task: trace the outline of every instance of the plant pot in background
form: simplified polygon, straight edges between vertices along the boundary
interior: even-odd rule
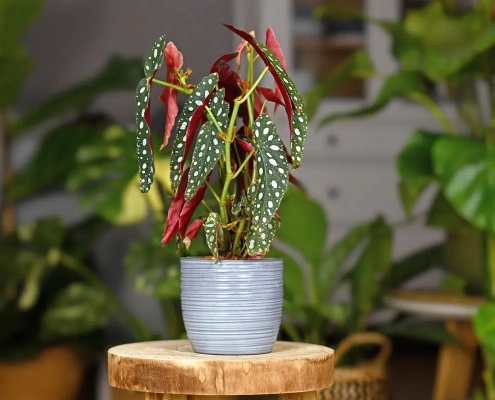
[[[466,289],[469,294],[480,295],[484,294],[483,279],[482,234],[479,230],[472,228],[455,229],[448,230],[446,234],[445,251],[445,258],[448,270],[457,276],[463,279],[466,283]]]
[[[283,270],[282,259],[242,260],[221,260],[216,264],[214,260],[199,258],[182,258],[181,263],[181,301],[184,322],[188,337],[195,352],[207,354],[236,355],[262,354],[271,352],[279,331],[282,315],[283,293]]]
[[[392,345],[390,340],[385,336],[381,334],[372,332],[359,333],[351,334],[341,341],[336,350],[335,357],[335,364],[338,365],[344,355],[355,346],[373,344],[382,346],[377,356],[372,361],[364,361],[355,366],[349,367],[336,367],[334,374],[334,384],[330,387],[319,391],[319,398],[322,400],[390,400],[389,383],[387,369],[387,363],[392,351]]]
[[[20,362],[0,362],[0,400],[76,400],[79,393],[83,379],[84,365],[83,359],[77,351],[68,346],[50,347],[35,358]]]

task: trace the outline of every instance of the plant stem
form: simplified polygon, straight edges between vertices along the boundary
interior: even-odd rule
[[[206,185],[213,195],[214,196],[218,203],[220,203],[220,198],[213,187],[212,187],[210,183],[205,179],[204,181]]]
[[[7,199],[5,192],[7,186],[11,181],[13,177],[13,173],[11,163],[11,142],[9,128],[9,117],[6,110],[2,110],[0,113],[0,128],[2,136],[2,165],[3,183],[0,201],[0,216],[1,220],[0,233],[9,233],[15,230],[15,211],[13,202]]]
[[[253,149],[248,155],[241,165],[240,165],[238,169],[231,177],[231,179],[235,179],[242,171],[249,161],[253,154],[254,154],[255,150]]]
[[[218,124],[218,123],[214,115],[211,110],[208,106],[205,106],[206,111],[207,111],[216,127],[218,131],[223,133],[223,131]]]
[[[247,216],[243,215],[237,229],[235,238],[233,246],[233,253],[236,254],[237,247],[239,246],[240,239],[245,227],[246,221],[246,217]]]
[[[186,89],[176,85],[160,80],[153,78],[152,82],[174,89],[188,95],[192,93],[193,89]]]
[[[254,82],[254,59],[253,57],[254,53],[254,49],[250,46],[248,47],[247,47],[248,69],[248,74],[249,88],[250,86],[250,89]],[[254,111],[253,113],[254,105],[254,96],[250,96],[248,100],[248,111],[250,123],[250,126],[252,126],[254,121]]]
[[[223,188],[220,202],[222,222],[226,225],[228,222],[228,215],[226,206],[229,188],[232,179],[231,156],[230,149],[233,138],[234,128],[240,105],[244,103],[255,89],[262,79],[264,75],[268,70],[267,66],[262,72],[256,81],[246,94],[240,99],[234,101],[234,105],[227,133],[227,139],[225,142],[225,165],[227,173]]]
[[[494,378],[495,370],[495,361],[492,356],[489,350],[485,349],[482,349],[483,358],[485,366],[483,373],[483,379],[485,384],[486,392],[486,396],[487,400],[495,400],[495,376]]]

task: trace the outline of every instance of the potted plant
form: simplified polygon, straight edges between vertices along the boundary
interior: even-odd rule
[[[408,11],[402,22],[374,21],[388,33],[392,42],[391,50],[398,62],[399,70],[385,77],[381,91],[369,106],[346,113],[326,116],[318,123],[322,126],[344,117],[361,117],[378,112],[393,100],[406,99],[427,107],[442,128],[436,133],[420,129],[414,132],[397,158],[397,169],[401,179],[399,193],[406,213],[411,216],[415,203],[427,187],[437,187],[437,195],[428,212],[427,224],[442,228],[446,231],[445,254],[447,267],[466,282],[469,292],[484,293],[489,300],[495,297],[495,264],[493,260],[494,248],[493,173],[494,130],[495,68],[493,57],[495,49],[495,27],[493,1],[477,1],[470,8],[458,9],[453,2],[435,0],[421,9]],[[308,94],[314,112],[324,93],[347,76],[370,76],[375,72],[367,55],[361,51],[349,60],[346,70],[342,69],[339,76],[333,75]],[[491,353],[484,350],[486,367],[485,380],[487,391],[493,393],[493,373]],[[483,344],[487,342],[486,332],[491,332],[480,321],[486,321],[486,313],[474,321]],[[431,92],[431,83],[445,86],[447,99],[440,99]],[[455,108],[457,121],[451,120],[443,110],[446,103]],[[328,8],[317,11],[320,16],[343,11]],[[361,17],[347,13],[351,18]]]
[[[181,259],[181,301],[185,327],[193,348],[196,352],[216,354],[257,354],[270,352],[277,337],[282,315],[282,297],[283,291],[282,260],[265,257],[280,222],[277,211],[291,177],[289,165],[294,169],[301,165],[307,128],[307,119],[302,98],[287,73],[283,54],[272,30],[268,28],[266,44],[258,43],[253,36],[230,25],[225,26],[243,39],[235,53],[223,55],[213,65],[209,74],[195,84],[187,83],[191,70],[182,70],[182,58],[175,46],[162,35],[156,42],[144,66],[145,77],[139,82],[136,93],[137,148],[141,191],[148,192],[154,180],[153,148],[150,139],[150,110],[151,86],[157,84],[165,87],[163,95],[167,105],[166,128],[162,148],[166,146],[177,115],[176,95],[180,92],[188,96],[176,125],[176,133],[170,157],[170,179],[173,196],[161,242],[164,246],[172,242],[187,248],[203,226],[211,257]],[[275,102],[275,108],[281,105],[287,113],[290,136],[290,152],[285,146],[267,112],[266,102]],[[191,221],[195,210],[202,201],[206,188],[211,192],[217,203],[215,208],[209,207],[209,214]],[[244,53],[247,60],[247,78],[242,80],[240,73],[230,67],[229,62],[236,59],[239,67]],[[261,86],[261,80],[269,71],[275,81],[275,90]],[[165,82],[154,77],[166,59],[167,75]],[[265,64],[262,72],[255,78],[255,61]]]
[[[32,62],[20,43],[20,37],[41,10],[44,1],[18,2],[7,0],[0,9],[0,18],[7,33],[0,36],[0,54],[2,73],[0,77],[0,100],[2,183],[0,194],[0,263],[2,270],[0,281],[0,318],[3,322],[0,331],[0,398],[49,399],[72,399],[79,391],[83,372],[95,350],[105,347],[101,329],[111,317],[120,314],[129,323],[136,338],[149,339],[149,333],[138,321],[119,306],[113,296],[93,272],[91,245],[101,232],[109,228],[108,223],[90,213],[74,224],[64,223],[57,218],[48,217],[20,225],[16,217],[14,205],[59,188],[75,165],[74,155],[83,144],[89,143],[100,136],[108,124],[108,119],[89,108],[101,93],[134,88],[136,65],[140,71],[140,60],[115,57],[96,76],[55,95],[22,114],[15,111],[15,103],[23,84],[32,67]],[[20,168],[14,171],[12,164],[12,148],[15,141],[22,136],[26,137],[34,131],[45,134],[39,146]]]

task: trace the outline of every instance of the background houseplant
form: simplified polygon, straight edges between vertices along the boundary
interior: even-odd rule
[[[80,221],[69,226],[56,218],[45,218],[22,225],[16,225],[14,204],[59,189],[75,164],[74,155],[79,147],[101,136],[109,122],[105,117],[90,111],[94,100],[102,93],[133,88],[136,74],[140,69],[140,60],[113,57],[102,71],[92,78],[50,98],[21,115],[15,113],[15,104],[23,83],[32,69],[32,62],[20,43],[22,35],[43,7],[44,1],[34,0],[24,2],[4,1],[0,7],[0,18],[2,22],[0,44],[0,63],[2,71],[0,78],[0,111],[2,146],[1,153],[3,180],[0,199],[1,225],[0,247],[2,271],[0,278],[0,315],[3,322],[0,332],[0,378],[3,396],[30,398],[66,398],[79,390],[84,362],[93,351],[102,349],[104,345],[103,328],[109,319],[116,314],[122,314],[137,338],[143,340],[149,337],[147,330],[133,317],[120,307],[113,296],[93,273],[92,244],[109,225],[101,218],[88,214]],[[46,132],[39,146],[19,170],[14,171],[12,165],[12,148],[14,140],[42,129]],[[39,368],[42,372],[43,380],[24,385],[25,371]]]
[[[149,113],[151,87],[153,83],[165,86],[164,97],[167,107],[167,120],[162,148],[166,146],[177,115],[176,94],[181,92],[189,96],[177,121],[177,129],[170,160],[170,178],[174,199],[170,207],[161,243],[166,246],[175,236],[187,248],[204,224],[207,244],[214,260],[182,258],[181,263],[181,289],[182,309],[188,336],[195,351],[220,354],[250,354],[270,351],[277,337],[282,311],[282,260],[264,259],[279,223],[276,213],[290,178],[288,162],[295,168],[300,167],[307,129],[307,119],[302,99],[287,73],[283,54],[272,30],[268,28],[266,45],[257,43],[251,34],[226,25],[243,39],[236,53],[221,56],[211,68],[211,73],[195,85],[186,83],[191,71],[182,71],[182,56],[172,42],[167,45],[163,36],[158,39],[144,66],[145,77],[139,83],[136,93],[137,146],[141,191],[146,192],[150,189],[155,171]],[[267,100],[285,106],[291,133],[291,153],[286,149],[266,111]],[[207,187],[216,201],[220,212],[215,212],[206,205],[210,215],[190,222],[202,201]],[[237,57],[238,66],[244,49],[247,56],[247,79],[243,80],[238,72],[233,71],[227,63]],[[259,82],[269,70],[275,81],[275,90],[261,87]],[[167,80],[162,82],[154,76],[165,60],[167,65]],[[254,63],[259,57],[266,66],[258,78],[254,77]],[[211,175],[216,165],[220,191],[215,190]],[[191,161],[187,158],[198,127],[200,127]],[[244,124],[236,127],[238,117],[242,118]]]
[[[340,118],[364,116],[379,112],[393,99],[408,99],[427,107],[442,127],[440,132],[415,131],[397,159],[398,172],[401,179],[399,192],[406,213],[411,216],[416,202],[427,186],[436,186],[437,195],[428,212],[427,224],[445,229],[446,233],[445,253],[448,267],[465,280],[470,291],[483,291],[490,300],[495,295],[493,254],[494,210],[493,201],[494,185],[493,181],[494,89],[494,63],[495,27],[492,1],[478,1],[470,8],[460,10],[451,1],[433,1],[421,10],[408,11],[403,22],[369,21],[379,25],[388,33],[392,41],[392,52],[398,62],[399,71],[384,77],[382,89],[372,103],[364,108],[346,113],[326,116],[319,123],[323,126]],[[347,66],[308,93],[310,114],[314,112],[323,94],[348,76],[367,76],[376,74],[366,53],[360,52],[349,60]],[[431,82],[446,88],[447,99],[441,99],[431,91]],[[456,120],[449,119],[444,110],[445,103],[453,104],[456,111]],[[341,14],[343,10],[319,9],[319,15]],[[487,389],[494,385],[487,381]],[[347,12],[350,17],[360,17]],[[485,364],[490,365],[488,357]]]

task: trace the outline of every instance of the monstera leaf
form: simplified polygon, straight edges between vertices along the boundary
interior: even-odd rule
[[[480,229],[491,232],[495,232],[495,204],[493,200],[495,195],[495,148],[471,139],[458,137],[443,137],[434,144],[433,151],[433,165],[444,195],[460,215],[472,224]]]
[[[411,216],[415,204],[425,188],[436,179],[432,159],[432,151],[434,143],[442,136],[437,134],[419,130],[412,134],[411,136],[403,149],[397,157],[397,168],[401,180],[399,188],[399,192],[406,215]]]

